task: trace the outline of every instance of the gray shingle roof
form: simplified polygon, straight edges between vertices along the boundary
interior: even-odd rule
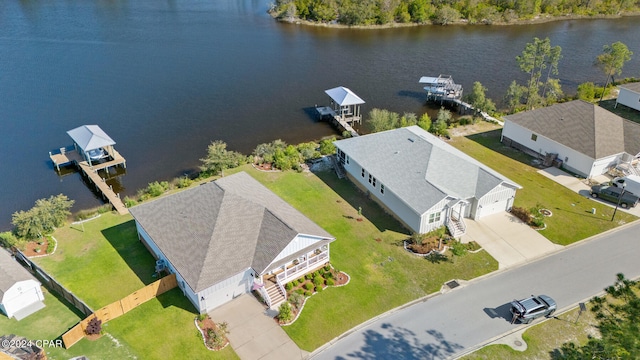
[[[332,236],[247,174],[242,172],[131,208],[131,213],[194,291],[198,292],[250,267],[261,273],[298,234],[306,234],[333,240]]]
[[[37,281],[34,276],[14,259],[11,256],[4,248],[0,248],[0,300],[4,295],[4,293],[12,287],[16,282],[28,280],[33,280]]]
[[[403,128],[337,141],[335,145],[374,176],[381,183],[418,213],[422,214],[447,197],[462,199],[479,198],[500,184],[504,183],[520,188],[517,184],[432,135],[417,126]]]
[[[640,150],[637,138],[631,134],[637,134],[639,125],[631,122],[596,105],[580,100],[577,100],[507,116],[505,119],[575,150],[592,158],[597,159],[624,152],[635,154]]]
[[[627,89],[636,93],[640,94],[640,82],[634,82],[636,83],[631,83],[619,85],[619,87]]]

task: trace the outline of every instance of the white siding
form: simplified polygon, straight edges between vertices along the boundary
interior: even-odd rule
[[[449,215],[448,210],[450,209],[444,209],[449,201],[450,200],[445,198],[422,215],[421,218],[420,228],[414,232],[423,233],[427,233],[440,227],[447,223],[445,222]],[[429,221],[431,214],[435,214],[440,212],[440,217],[438,221],[434,221],[433,223],[429,223]]]
[[[636,110],[640,111],[640,94],[634,92],[624,88],[620,88],[619,94],[617,98],[617,103],[622,104]]]
[[[375,189],[368,181],[369,172],[365,170],[365,178],[361,176],[362,167],[355,161],[351,158],[349,164],[345,164],[345,169],[350,178],[357,186],[366,191],[379,203],[384,207],[413,232],[419,232],[421,228],[421,216],[394,194],[392,189],[388,188],[386,184],[382,183],[377,179]],[[384,194],[381,193],[381,185],[385,185],[385,189]]]
[[[250,292],[254,277],[254,272],[250,267],[244,271],[237,274],[202,291],[197,294],[197,298],[200,305],[200,312],[208,312],[215,308],[232,300],[239,295]]]
[[[304,235],[299,234],[288,244],[274,260],[272,263],[278,262],[280,260],[284,258],[318,242],[322,240],[322,238],[312,236]],[[262,271],[265,269],[256,269]]]
[[[510,139],[542,155],[549,153],[558,153],[558,159],[563,160],[563,166],[569,170],[587,177],[604,173],[602,172],[596,174],[592,171],[593,167],[594,159],[577,151],[567,147],[555,141],[533,132],[519,125],[507,120],[502,131],[502,136]],[[533,133],[537,136],[536,141],[532,140]]]
[[[7,290],[1,300],[2,310],[7,316],[9,318],[13,317],[15,313],[24,308],[39,301],[43,301],[44,297],[40,285],[40,283],[34,280],[18,281]]]
[[[515,189],[503,185],[499,185],[481,198],[473,205],[478,207],[477,208],[474,213],[474,220],[477,220],[485,216],[508,210],[512,207],[516,192]]]

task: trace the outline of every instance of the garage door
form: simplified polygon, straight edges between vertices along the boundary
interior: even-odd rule
[[[477,212],[476,219],[479,219],[485,216],[491,215],[499,212],[504,211],[507,209],[508,199],[507,199],[500,201],[490,204],[483,205],[482,207],[479,207]]]

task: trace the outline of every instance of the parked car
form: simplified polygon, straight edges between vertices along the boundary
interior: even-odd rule
[[[515,300],[511,302],[510,312],[513,316],[512,323],[518,321],[521,323],[527,324],[531,322],[535,319],[544,316],[550,317],[555,311],[557,306],[555,301],[548,296],[544,295],[535,296],[531,295],[532,296],[521,300]]]
[[[637,196],[640,196],[640,176],[632,175],[627,176],[614,178],[611,182],[611,186],[612,185],[619,188],[624,187],[625,191],[632,193]]]
[[[622,208],[635,207],[640,198],[632,193],[625,191],[620,198],[620,196],[623,190],[617,187],[604,185],[596,185],[592,187],[590,193],[593,198],[597,198],[599,197],[605,200],[615,203],[619,203]]]

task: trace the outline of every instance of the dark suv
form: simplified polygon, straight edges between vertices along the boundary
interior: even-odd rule
[[[603,185],[596,185],[592,187],[590,193],[593,198],[597,198],[599,197],[605,200],[615,203],[619,203],[622,208],[635,207],[640,199],[635,195],[629,192],[624,192],[620,198],[620,196],[623,190],[620,188],[611,186]]]
[[[517,320],[521,323],[527,324],[539,317],[545,316],[549,317],[556,311],[556,302],[551,298],[545,295],[533,296],[525,299],[512,301],[510,309],[512,316],[513,314],[512,323],[513,323]]]

